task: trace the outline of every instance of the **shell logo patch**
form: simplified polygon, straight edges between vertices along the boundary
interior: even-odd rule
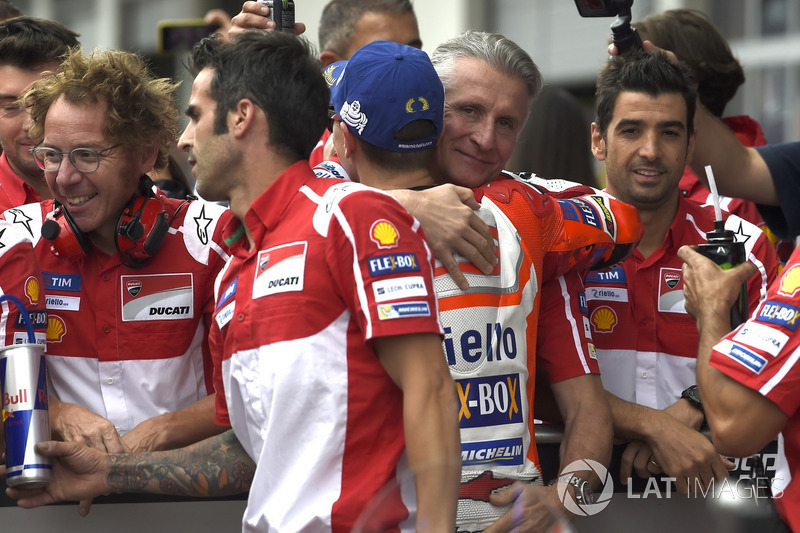
[[[26,281],[24,287],[25,293],[31,305],[37,305],[39,301],[40,293],[40,285],[38,281],[35,276],[29,276]]]
[[[398,247],[399,233],[393,224],[384,219],[373,222],[370,232],[370,239],[377,244],[379,249],[388,249]]]
[[[792,297],[796,295],[800,289],[800,265],[795,265],[784,271],[780,279],[780,281],[778,293],[786,296]]]
[[[614,310],[606,306],[600,306],[592,314],[590,320],[594,327],[594,330],[599,333],[608,333],[613,332],[614,328],[618,324],[618,319]]]
[[[48,318],[48,324],[46,334],[47,342],[61,342],[66,332],[66,325],[63,319],[57,315],[50,315]]]

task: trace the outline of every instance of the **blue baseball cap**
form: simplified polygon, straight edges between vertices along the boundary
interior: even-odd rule
[[[347,61],[343,60],[332,63],[326,67],[323,71],[323,76],[329,88],[336,84],[344,71],[344,67],[347,65]]]
[[[342,122],[367,143],[394,152],[411,152],[430,148],[434,146],[442,130],[444,109],[444,88],[427,54],[419,49],[388,41],[374,41],[357,50],[348,61],[331,87],[331,102]],[[428,120],[434,125],[433,134],[419,139],[397,139],[396,134],[409,123],[417,120]],[[337,69],[331,72],[331,80]]]

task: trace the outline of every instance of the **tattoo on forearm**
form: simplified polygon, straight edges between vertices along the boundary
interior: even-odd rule
[[[233,495],[247,491],[252,481],[255,468],[254,462],[246,453],[232,431],[228,431],[185,448],[170,451],[112,455],[108,483],[112,488],[123,492],[154,493],[185,496],[214,497]]]

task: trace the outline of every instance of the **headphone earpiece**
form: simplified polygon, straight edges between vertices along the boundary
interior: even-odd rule
[[[122,256],[124,264],[134,267],[141,267],[152,257],[156,254],[170,226],[169,216],[161,198],[150,193],[146,196],[137,196],[132,199],[123,211],[117,225],[115,242],[117,249]]]
[[[61,204],[54,202],[54,210],[47,214],[46,219],[42,226],[41,233],[43,238],[51,242],[51,251],[57,256],[70,261],[76,260],[86,256],[93,246],[90,241],[75,224],[68,212]]]

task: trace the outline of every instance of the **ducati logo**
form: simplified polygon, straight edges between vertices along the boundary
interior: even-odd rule
[[[681,277],[679,274],[667,273],[664,276],[665,283],[670,289],[674,289],[680,283]]]
[[[126,290],[132,297],[136,297],[140,292],[142,288],[142,282],[138,280],[131,280],[126,282]]]

